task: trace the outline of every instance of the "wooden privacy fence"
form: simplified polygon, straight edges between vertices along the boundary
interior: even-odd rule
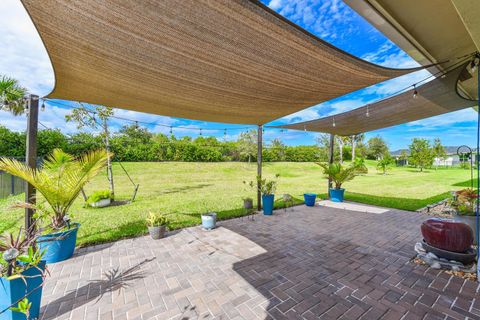
[[[13,176],[8,173],[1,171],[0,172],[0,199],[6,198],[10,195],[16,195],[25,192],[25,181],[17,177]]]

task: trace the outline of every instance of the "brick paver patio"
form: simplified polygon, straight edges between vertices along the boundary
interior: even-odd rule
[[[283,319],[463,319],[467,318],[480,319],[480,299],[477,283],[450,276],[445,273],[411,263],[414,243],[420,239],[419,224],[427,217],[416,213],[393,210],[380,214],[350,211],[334,208],[300,206],[289,212],[279,211],[272,217],[257,215],[254,221],[245,218],[220,222],[221,227],[208,233],[197,227],[184,229],[158,241],[143,237],[78,250],[76,256],[68,261],[50,266],[51,275],[44,288],[43,319]]]

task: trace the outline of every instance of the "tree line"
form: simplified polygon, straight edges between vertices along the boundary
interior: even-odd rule
[[[137,162],[142,161],[184,161],[188,162],[257,161],[257,132],[253,130],[241,133],[236,141],[226,141],[215,137],[199,136],[195,138],[187,137],[177,137],[160,133],[152,133],[148,129],[132,124],[121,128],[118,132],[110,134],[110,148],[114,155],[113,161]],[[105,141],[102,135],[85,132],[79,132],[67,135],[56,129],[46,129],[38,131],[38,157],[44,157],[56,148],[60,148],[73,155],[79,155],[91,150],[105,148]],[[263,161],[270,162],[282,161],[291,162],[301,162],[328,161],[330,135],[322,134],[317,138],[315,145],[286,146],[280,139],[274,139],[269,143],[265,145],[262,153]],[[366,141],[363,134],[350,137],[335,137],[334,159],[341,162],[351,160],[352,157],[379,160],[391,158],[386,140],[379,136],[375,136]],[[445,149],[438,138],[431,143],[427,139],[414,138],[409,147],[409,155],[405,151],[397,158],[404,160],[421,169],[432,166],[435,158],[445,158]],[[19,157],[25,157],[25,132],[16,132],[0,125],[0,156]]]
[[[198,162],[245,161],[256,161],[257,154],[256,131],[242,132],[236,141],[226,141],[213,137],[199,136],[195,138],[187,137],[177,137],[160,133],[153,133],[144,128],[133,124],[121,128],[118,132],[110,134],[109,145],[114,161],[134,162],[141,161],[175,161]],[[67,135],[56,129],[44,129],[38,131],[38,157],[44,157],[52,152],[54,148],[59,148],[73,155],[77,156],[91,150],[105,148],[105,141],[102,135],[85,132],[79,132]],[[327,150],[316,145],[306,146],[286,146],[280,140],[276,139],[263,149],[263,161],[283,161],[300,162],[321,161],[327,158]],[[26,136],[25,132],[16,132],[0,125],[0,156],[18,157],[22,158],[25,154],[25,148]]]

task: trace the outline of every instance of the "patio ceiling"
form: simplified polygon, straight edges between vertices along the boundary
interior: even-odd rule
[[[252,0],[194,1],[158,0],[141,1],[95,0],[68,1],[60,0],[22,0],[41,36],[53,65],[56,81],[55,88],[47,97],[84,102],[162,115],[229,123],[261,124],[345,94],[418,69],[401,70],[384,68],[361,60],[338,49],[291,23],[260,3]]]
[[[467,81],[473,77],[466,68],[469,63],[466,63],[451,69],[445,77],[440,77],[417,88],[418,94],[414,98],[412,89],[403,93],[375,103],[355,109],[351,111],[315,120],[287,125],[279,127],[283,128],[330,133],[343,136],[352,135],[392,126],[425,118],[450,112],[477,105],[476,101],[466,99],[459,95],[457,89],[457,83],[459,79]]]
[[[367,0],[363,1],[349,0],[343,0],[352,8],[366,19],[376,28],[401,48],[415,60],[423,65],[444,61],[453,57],[458,57],[480,50],[480,8],[478,1],[466,0],[441,0],[429,1],[407,0],[398,1],[388,0]],[[463,82],[459,89],[474,100],[477,96],[477,82],[475,77],[469,81]],[[439,71],[443,70],[442,65],[438,65]]]

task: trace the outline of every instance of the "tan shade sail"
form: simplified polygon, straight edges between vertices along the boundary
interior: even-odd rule
[[[459,78],[466,81],[472,78],[466,68],[466,64],[455,68],[444,77],[440,77],[417,88],[418,93],[416,98],[413,97],[413,90],[400,94],[384,100],[343,113],[315,120],[287,125],[278,127],[290,129],[304,130],[328,133],[345,136],[371,131],[438,115],[478,105],[476,101],[468,100],[461,97],[457,92],[457,83]]]
[[[291,23],[256,1],[242,0],[101,0],[22,0],[41,36],[51,59],[55,71],[56,85],[48,97],[85,102],[162,115],[229,123],[261,124],[319,103],[415,70],[397,70],[380,67],[358,59],[330,45]]]

